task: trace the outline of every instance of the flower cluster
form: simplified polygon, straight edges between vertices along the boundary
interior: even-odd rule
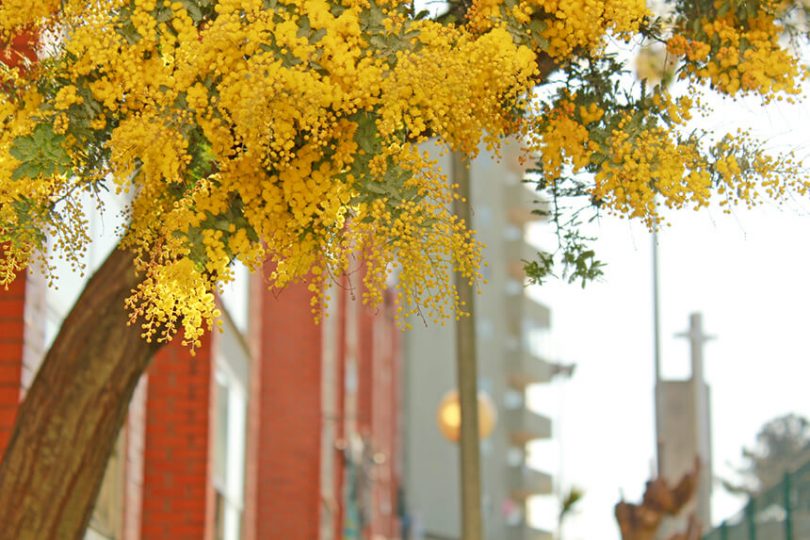
[[[559,63],[568,63],[576,57],[600,53],[604,47],[606,34],[626,38],[636,34],[640,25],[649,14],[645,0],[473,0],[469,16],[471,26],[479,31],[488,30],[505,22],[509,23],[532,44],[535,51],[548,55]]]
[[[590,175],[592,182],[586,192],[597,206],[617,215],[643,220],[650,227],[657,227],[662,219],[658,208],[659,202],[669,208],[701,208],[707,206],[716,192],[723,205],[738,204],[754,205],[767,198],[778,200],[789,194],[807,194],[810,183],[803,175],[801,165],[790,155],[770,156],[748,132],[732,133],[713,143],[711,134],[685,128],[696,105],[688,95],[675,99],[662,87],[640,101],[610,109],[603,97],[587,92],[573,94],[564,89],[552,105],[546,105],[538,115],[538,125],[533,131],[530,148],[538,156],[544,181],[553,185],[579,175]]]
[[[614,85],[586,67],[607,59],[607,38],[626,39],[643,30],[648,15],[644,0],[473,0],[464,20],[426,19],[415,15],[409,2],[385,0],[4,0],[0,6],[0,43],[9,43],[0,56],[0,283],[7,283],[45,248],[46,237],[77,264],[89,241],[80,192],[111,188],[130,198],[122,247],[133,251],[144,279],[127,304],[147,339],[168,340],[180,330],[192,348],[219,315],[213,299],[221,284],[231,279],[234,260],[254,269],[270,262],[269,286],[279,288],[297,280],[309,280],[315,318],[322,312],[324,281],[363,268],[363,301],[378,304],[393,272],[397,276],[402,321],[415,312],[436,321],[464,313],[449,278],[454,270],[473,282],[479,281],[480,247],[473,232],[451,212],[455,190],[418,145],[435,138],[443,149],[475,155],[482,143],[495,151],[503,136],[520,135],[539,157],[549,183],[579,172],[591,174],[590,199],[619,213],[657,223],[653,199],[659,193],[670,206],[703,206],[713,187],[730,201],[751,201],[759,191],[775,197],[805,188],[792,161],[768,157],[743,137],[731,137],[714,146],[679,133],[693,106],[688,99],[675,100],[661,90],[637,103],[622,102]],[[685,57],[686,74],[711,79],[723,92],[794,92],[799,64],[778,42],[779,3],[760,0],[756,13],[720,12],[722,0],[716,0],[713,18],[689,15],[699,25],[680,25],[669,43],[670,52]],[[569,78],[565,88],[543,105],[533,99],[533,88],[555,69]],[[29,63],[32,51],[11,55],[19,37],[38,31],[43,55],[36,66]]]
[[[500,26],[481,33],[408,17],[408,4],[330,3],[323,0],[224,0],[217,2],[126,0],[83,3],[75,0],[57,16],[55,7],[45,3],[22,19],[0,18],[3,28],[36,22],[59,31],[55,52],[16,94],[1,94],[0,111],[7,128],[0,137],[0,183],[0,229],[10,242],[3,264],[2,280],[8,282],[59,225],[67,234],[62,246],[67,257],[81,253],[88,241],[74,194],[99,182],[110,183],[131,198],[124,247],[137,253],[136,262],[145,279],[127,304],[147,339],[169,340],[182,326],[185,341],[193,347],[217,315],[213,298],[220,283],[229,281],[235,259],[254,269],[270,260],[269,286],[279,288],[298,280],[309,279],[316,319],[321,310],[322,280],[355,270],[357,252],[365,257],[364,301],[379,303],[389,274],[397,268],[403,319],[415,310],[436,321],[461,311],[448,278],[454,268],[476,282],[481,249],[464,223],[451,216],[452,187],[415,145],[437,135],[452,149],[473,153],[483,137],[493,146],[519,122],[520,99],[531,87],[536,74],[535,54]],[[55,151],[39,157],[15,151],[15,145],[39,132],[40,141]]]
[[[732,96],[755,93],[763,95],[768,99],[782,94],[795,95],[800,92],[800,84],[806,75],[796,62],[795,54],[784,47],[780,41],[785,33],[785,19],[790,16],[792,3],[781,0],[759,0],[748,3],[741,3],[730,0],[707,2],[700,12],[684,13],[675,23],[675,33],[667,42],[667,52],[685,61],[680,77],[708,81],[719,91]]]

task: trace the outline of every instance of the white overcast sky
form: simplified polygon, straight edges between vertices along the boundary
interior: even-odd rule
[[[703,312],[705,331],[718,337],[705,348],[706,377],[712,391],[711,400],[715,475],[731,476],[729,465],[739,464],[741,447],[751,444],[763,422],[792,411],[810,417],[808,329],[810,325],[810,249],[807,238],[810,227],[810,201],[792,201],[780,208],[770,205],[754,210],[737,209],[729,216],[714,208],[699,212],[683,211],[671,217],[672,226],[659,236],[662,356],[664,377],[678,378],[689,376],[688,342],[673,335],[686,329],[690,312]],[[578,512],[565,527],[565,540],[612,540],[620,538],[612,512],[621,492],[632,502],[640,498],[654,458],[651,237],[644,227],[618,218],[605,218],[594,229],[598,256],[608,264],[603,279],[582,289],[556,280],[531,292],[552,307],[551,353],[554,360],[578,364],[572,380],[533,388],[529,403],[554,417],[554,441],[536,444],[531,450],[534,464],[555,474],[563,490],[575,484],[586,492]],[[793,147],[806,154],[810,137],[810,103],[763,109],[753,102],[718,104],[716,116],[704,122],[704,127],[722,129],[751,125],[775,149]],[[714,521],[728,517],[743,506],[741,500],[725,495],[718,485],[713,499]],[[534,502],[534,518],[548,527],[551,510],[539,497]]]

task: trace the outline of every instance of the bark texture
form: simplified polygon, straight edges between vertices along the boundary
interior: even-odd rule
[[[83,538],[118,433],[124,421],[133,392],[158,346],[146,343],[140,336],[138,326],[128,326],[124,300],[137,283],[132,257],[129,253],[116,249],[92,277],[65,321],[58,336],[44,359],[33,383],[20,407],[14,431],[0,467],[0,540],[78,540]]]

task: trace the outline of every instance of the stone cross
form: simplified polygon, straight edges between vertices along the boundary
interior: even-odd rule
[[[690,314],[690,322],[688,331],[676,334],[676,337],[681,337],[686,338],[690,341],[692,379],[696,381],[703,381],[703,345],[707,342],[715,338],[715,336],[705,334],[702,327],[702,314],[698,312]]]

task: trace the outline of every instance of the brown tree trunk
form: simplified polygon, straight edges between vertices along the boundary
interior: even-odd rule
[[[137,326],[128,326],[124,300],[137,283],[132,255],[116,248],[90,280],[63,324],[60,332],[44,360],[20,408],[14,431],[0,467],[0,540],[77,540],[83,537],[118,433],[124,421],[134,389],[158,347],[142,340]]]

